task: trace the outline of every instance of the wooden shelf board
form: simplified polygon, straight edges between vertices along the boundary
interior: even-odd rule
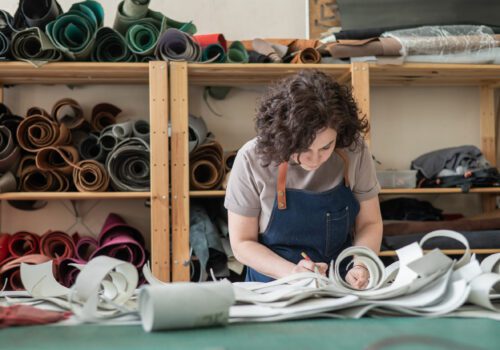
[[[115,63],[93,62],[58,62],[48,63],[37,68],[37,67],[25,62],[0,62],[0,84],[8,85],[13,84],[137,84],[135,83],[146,84],[149,80],[149,67],[148,63]]]
[[[471,249],[471,252],[477,254],[491,254],[500,253],[500,248],[489,248],[487,249]],[[462,255],[465,253],[465,249],[443,249],[441,250],[444,254],[449,255]],[[397,256],[396,251],[389,250],[387,251],[382,251],[377,255],[386,257],[389,256]],[[424,250],[425,252],[429,252],[431,250]]]
[[[494,85],[500,83],[500,65],[446,64],[439,64],[411,63],[400,65],[382,65],[374,63],[369,63],[370,75],[370,82],[375,85],[437,85],[441,86],[458,85]]]
[[[0,200],[61,200],[65,199],[70,200],[79,200],[102,199],[147,199],[151,197],[151,192],[81,192],[11,192],[0,194]]]
[[[312,68],[319,69],[337,78],[350,71],[350,64],[304,64],[300,65],[296,64],[203,64],[193,63],[188,65],[188,73],[189,83],[195,85],[229,86],[246,85],[258,85],[267,84],[286,75],[291,75],[303,69]]]
[[[385,188],[381,190],[380,194],[384,194],[388,195],[393,194],[458,194],[462,193],[461,188],[394,188]],[[190,197],[221,197],[225,195],[225,190],[211,190],[209,191],[189,191]],[[495,187],[493,188],[474,188],[470,189],[469,193],[486,193],[484,194],[493,193],[500,193],[500,187]]]

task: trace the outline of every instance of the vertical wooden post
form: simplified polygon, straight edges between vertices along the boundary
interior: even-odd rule
[[[171,109],[171,122],[172,126],[171,135],[172,160],[171,165],[172,191],[172,281],[189,281],[190,277],[189,250],[190,252],[189,239],[189,160],[188,137],[188,67],[186,62],[170,62],[170,87]]]
[[[151,147],[150,151],[151,177],[151,247],[152,273],[159,279],[166,282],[170,280],[170,248],[169,225],[169,174],[168,170],[169,158],[168,133],[168,122],[169,112],[168,105],[169,101],[168,88],[168,69],[167,62],[159,61],[153,61],[149,63],[149,85],[150,107],[150,137]]]
[[[0,103],[4,103],[4,86],[2,85],[0,85]]]
[[[481,149],[486,159],[490,162],[492,166],[496,166],[497,159],[496,140],[495,109],[494,87],[487,85],[480,85],[480,127]],[[496,195],[492,194],[484,194],[482,197],[483,211],[487,212],[495,210],[496,206]]]
[[[368,63],[364,62],[354,62],[351,64],[352,86],[352,91],[359,110],[360,117],[365,117],[371,123],[370,114],[370,86],[369,67]],[[369,147],[370,146],[371,136],[370,132],[365,135],[365,140]]]

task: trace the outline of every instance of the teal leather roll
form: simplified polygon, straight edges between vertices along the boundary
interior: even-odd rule
[[[124,37],[120,33],[113,29],[108,27],[102,27],[97,32],[95,45],[91,55],[91,60],[95,62],[137,62],[137,56],[130,50]]]
[[[32,28],[28,28],[16,33],[12,37],[11,48],[13,57],[18,60],[30,62],[37,66],[49,62],[62,60],[63,56],[60,50],[55,47],[45,33],[39,28],[34,27]]]
[[[87,60],[91,55],[97,31],[103,25],[104,11],[101,5],[97,1],[87,0],[72,5],[69,11],[63,14],[53,21],[47,24],[46,31],[48,36],[54,45],[63,52],[66,57],[71,60]]]
[[[226,61],[226,54],[223,47],[219,44],[212,44],[207,46],[203,49],[202,56],[202,61],[207,62],[218,63],[222,63]]]

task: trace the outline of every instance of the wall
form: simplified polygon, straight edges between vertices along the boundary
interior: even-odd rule
[[[468,87],[439,88],[421,87],[417,88],[385,87],[374,87],[372,91],[372,150],[384,168],[407,169],[411,160],[423,153],[438,148],[469,144],[479,145],[479,89]],[[246,39],[258,37],[306,37],[307,27],[306,0],[255,0],[251,1],[235,0],[170,0],[166,1],[152,0],[150,8],[162,12],[171,18],[184,21],[193,20],[200,33],[221,32],[229,39]],[[148,111],[148,91],[146,86],[122,86],[88,86],[71,88],[64,86],[24,86],[5,89],[5,101],[17,114],[24,114],[29,106],[37,105],[50,110],[54,102],[63,97],[71,97],[79,100],[87,112],[97,103],[106,101],[117,104],[124,110],[122,120],[147,117]],[[262,88],[234,88],[225,101],[209,101],[222,117],[215,116],[207,107],[202,97],[202,88],[193,86],[190,90],[190,111],[205,118],[210,128],[228,150],[237,148],[254,135],[253,120],[254,111]],[[0,228],[3,232],[12,232],[22,229],[42,233],[47,229],[66,229],[75,222],[75,218],[61,202],[53,201],[43,210],[22,215],[7,204],[2,202]],[[123,214],[130,223],[140,228],[145,232],[149,232],[149,210],[144,207],[142,200],[125,201],[77,202],[82,213],[97,204],[85,217],[85,223],[93,234],[98,232],[106,214],[109,209]],[[433,200],[437,206],[455,212],[460,211],[470,214],[480,211],[478,196],[462,196],[434,195],[418,197]],[[112,25],[118,0],[101,1],[105,9],[105,25]],[[0,7],[14,14],[18,0],[3,0]],[[76,1],[61,0],[60,3],[65,11]],[[76,228],[82,233],[88,233],[88,229],[80,225]]]

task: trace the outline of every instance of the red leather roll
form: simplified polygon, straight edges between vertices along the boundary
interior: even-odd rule
[[[11,238],[10,234],[4,233],[0,235],[0,265],[8,258],[10,254],[9,249],[9,242]]]
[[[10,254],[15,258],[27,255],[40,253],[39,243],[41,238],[37,235],[29,232],[24,231],[20,231],[14,234],[13,234],[8,244]]]
[[[194,38],[199,44],[202,48],[204,48],[210,45],[214,44],[218,44],[222,46],[227,53],[227,44],[226,39],[225,39],[223,34],[217,33],[213,33],[215,34],[209,34],[195,35]]]
[[[64,232],[60,231],[48,231],[47,233],[43,234],[40,240],[40,250],[42,254],[48,257],[56,259],[73,258],[75,255],[75,245],[72,238]]]
[[[43,255],[37,254],[31,254],[11,259],[0,268],[0,278],[3,282],[7,278],[7,290],[24,290],[24,287],[21,282],[20,274],[20,270],[19,268],[21,263],[36,264],[40,264],[46,262],[50,260],[50,258]]]

